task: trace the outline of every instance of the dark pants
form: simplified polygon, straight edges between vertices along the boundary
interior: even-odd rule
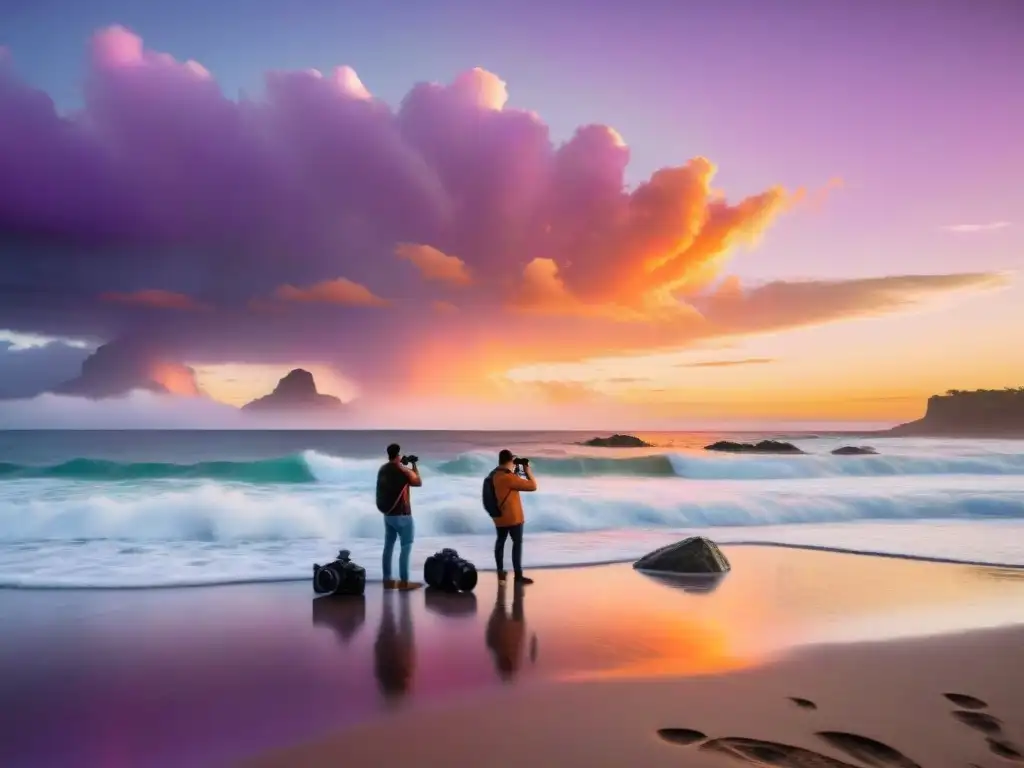
[[[514,573],[518,576],[522,575],[522,547],[523,523],[516,525],[496,528],[495,559],[498,572],[504,572],[504,550],[506,539],[511,537],[513,543],[512,550],[512,558]]]

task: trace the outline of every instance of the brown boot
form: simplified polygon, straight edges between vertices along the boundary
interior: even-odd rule
[[[418,582],[408,581],[399,581],[397,587],[398,590],[405,591],[409,591],[417,589],[422,587],[422,583]]]
[[[383,581],[383,588],[386,590],[393,590],[398,588],[398,581],[393,579],[388,579]]]

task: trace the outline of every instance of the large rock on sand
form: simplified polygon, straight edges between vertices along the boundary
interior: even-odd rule
[[[731,567],[728,560],[715,543],[704,537],[695,536],[661,548],[650,553],[637,560],[633,565],[636,570],[689,575],[696,574],[718,574],[730,571]]]

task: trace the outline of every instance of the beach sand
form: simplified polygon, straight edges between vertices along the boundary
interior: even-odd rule
[[[272,752],[243,764],[247,766],[332,766],[355,762],[362,765],[585,766],[726,766],[733,764],[819,768],[846,766],[942,767],[1024,764],[1024,673],[1020,672],[1024,635],[1020,630],[988,630],[936,638],[828,646],[804,651],[764,667],[714,675],[660,680],[545,685],[504,697],[488,696],[437,711],[407,715],[346,730],[329,738],[295,748]]]
[[[0,765],[290,766],[359,764],[595,766],[743,765],[736,753],[759,754],[762,766],[1009,766],[1024,742],[1024,572],[782,548],[725,547],[734,569],[715,588],[651,579],[623,565],[533,571],[537,583],[520,590],[498,588],[493,573],[484,573],[473,596],[386,593],[371,583],[364,599],[313,598],[308,584],[272,584],[160,590],[1,590]],[[953,701],[946,692],[977,698]]]

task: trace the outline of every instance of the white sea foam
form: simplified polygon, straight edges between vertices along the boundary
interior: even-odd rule
[[[380,577],[379,551],[383,523],[372,498],[376,461],[339,458],[310,453],[305,458],[318,482],[294,485],[186,480],[152,480],[141,483],[101,483],[48,479],[23,479],[0,482],[0,586],[44,587],[138,587],[308,578],[312,562],[328,560],[340,547],[350,548],[372,578]],[[528,519],[527,563],[530,567],[629,559],[687,533],[702,532],[720,541],[770,541],[1024,566],[1024,475],[879,475],[871,479],[843,476],[761,480],[682,480],[678,477],[572,476],[541,477],[541,490],[525,500]],[[417,539],[413,567],[442,546],[453,545],[484,568],[491,567],[492,523],[480,506],[480,477],[468,475],[426,473],[425,486],[413,492]]]

